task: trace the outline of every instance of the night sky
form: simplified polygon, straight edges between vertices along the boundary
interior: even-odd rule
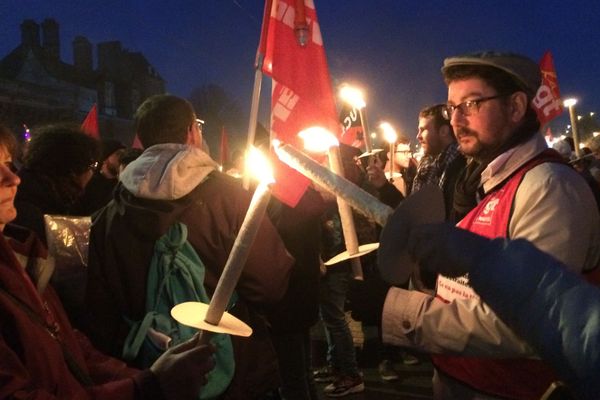
[[[382,119],[388,120],[409,136],[415,137],[417,112],[425,105],[446,101],[446,90],[439,71],[445,56],[489,49],[522,53],[538,61],[546,50],[552,50],[562,96],[579,97],[578,114],[600,111],[600,1],[504,1],[315,0],[334,86],[347,82],[357,83],[365,89],[370,126],[374,127]],[[253,66],[260,29],[263,5],[261,0],[175,0],[171,1],[145,0],[0,0],[0,58],[20,44],[20,23],[28,18],[40,23],[47,17],[55,18],[60,25],[62,60],[72,64],[71,42],[76,35],[86,36],[95,46],[100,41],[120,40],[126,49],[142,52],[166,81],[168,92],[187,97],[193,88],[212,83],[223,86],[248,115],[254,74]],[[552,127],[563,131],[568,121],[567,111]],[[266,98],[261,105],[263,122],[268,106]],[[269,79],[265,78],[263,92],[270,91]],[[242,131],[231,135],[245,136],[246,125]]]

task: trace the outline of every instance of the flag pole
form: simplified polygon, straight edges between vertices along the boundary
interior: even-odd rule
[[[359,113],[360,115],[364,138],[365,144],[365,148],[367,153],[371,153],[373,149],[372,146],[368,123],[366,115],[366,106],[359,109]]]
[[[266,0],[265,5],[260,38],[255,61],[255,73],[248,130],[246,150],[246,156],[253,145],[255,140],[259,106],[263,74],[262,73],[262,69],[264,60],[265,44],[266,37],[272,5],[272,0]],[[247,190],[249,189],[250,179],[250,174],[245,165],[243,176],[243,187]]]
[[[256,129],[260,96],[262,81],[262,62],[264,57],[262,54],[258,54],[254,82],[250,115],[246,148],[247,152],[254,144]],[[250,175],[246,168],[244,168],[243,181],[243,187],[247,190],[249,189]]]

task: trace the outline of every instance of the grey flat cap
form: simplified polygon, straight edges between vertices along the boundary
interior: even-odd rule
[[[535,95],[541,83],[541,73],[538,64],[532,60],[522,55],[511,53],[504,53],[489,51],[476,53],[457,56],[449,57],[444,60],[444,64],[441,70],[444,76],[449,69],[460,66],[465,66],[476,65],[493,67],[505,72],[511,76],[521,88],[531,96]]]

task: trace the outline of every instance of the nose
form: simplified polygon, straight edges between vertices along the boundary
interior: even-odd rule
[[[466,122],[466,118],[459,108],[455,108],[451,113],[450,123],[456,131],[456,127],[464,126]]]
[[[0,168],[0,184],[3,186],[17,186],[21,183],[20,178],[16,173],[12,172],[8,166],[4,165],[3,164]]]

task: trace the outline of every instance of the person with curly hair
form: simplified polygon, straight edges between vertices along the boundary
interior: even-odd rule
[[[18,172],[21,179],[21,187],[15,199],[15,203],[18,213],[15,223],[33,230],[41,239],[45,240],[44,214],[73,215],[78,201],[84,192],[85,188],[99,164],[100,151],[98,141],[82,133],[79,128],[67,125],[50,125],[33,132],[33,136],[23,160],[23,168]]]

